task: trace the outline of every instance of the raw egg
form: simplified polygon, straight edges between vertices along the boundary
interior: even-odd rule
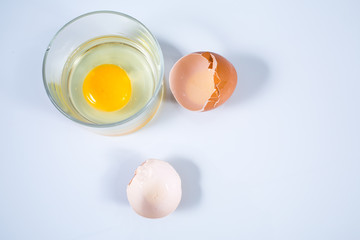
[[[128,185],[127,192],[128,201],[137,214],[147,218],[159,218],[167,216],[175,210],[179,204],[182,197],[181,180],[175,169],[168,163],[164,161],[153,159],[151,159],[146,161],[136,169],[135,174],[133,178]]]
[[[131,95],[131,82],[127,74],[123,69],[116,65],[112,64],[104,64],[98,66],[94,68],[89,72],[85,78],[83,85],[83,94],[87,102],[93,107],[98,110],[107,112],[111,112],[119,110],[125,106],[129,102]]]
[[[178,103],[183,106],[183,107],[192,111],[206,111],[211,110],[219,106],[229,99],[236,87],[237,81],[237,74],[233,65],[225,58],[218,54],[210,52],[196,52],[185,56],[178,60],[170,71],[169,82],[171,91]]]

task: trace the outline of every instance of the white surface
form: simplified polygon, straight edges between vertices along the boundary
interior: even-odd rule
[[[360,1],[229,1],[69,1],[6,1],[1,3],[0,16],[1,115],[0,180],[0,239],[68,240],[157,239],[346,239],[360,239],[360,126],[360,43]],[[200,50],[212,50],[230,59],[239,71],[239,84],[233,97],[222,107],[208,113],[194,113],[183,109],[172,101],[169,94],[156,118],[143,129],[131,135],[120,137],[106,137],[93,134],[74,124],[64,117],[52,106],[43,89],[41,71],[43,55],[49,41],[61,26],[80,14],[101,9],[120,11],[138,18],[159,38],[164,51],[167,71],[181,55]],[[138,164],[150,157],[170,161],[182,176],[184,188],[183,201],[178,210],[168,217],[158,220],[150,220],[137,216],[126,201],[126,186]]]

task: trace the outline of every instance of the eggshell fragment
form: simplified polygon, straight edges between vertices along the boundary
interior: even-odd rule
[[[220,55],[210,52],[196,52],[185,56],[175,63],[175,64],[170,72],[169,81],[171,91],[178,103],[183,106],[183,107],[192,111],[207,111],[215,108],[227,101],[234,91],[237,83],[237,74],[233,65],[226,59]]]
[[[135,174],[133,178],[128,185],[127,190],[127,194],[128,200],[135,212],[144,217],[149,218],[159,218],[167,216],[176,209],[180,202],[182,193],[181,186],[181,180],[175,169],[168,163],[164,161],[153,159],[151,159],[146,161],[136,169]]]

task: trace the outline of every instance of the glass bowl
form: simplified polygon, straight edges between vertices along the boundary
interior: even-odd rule
[[[134,18],[122,13],[111,11],[97,11],[82,15],[74,19],[62,27],[53,38],[46,50],[43,62],[43,80],[46,91],[51,101],[60,112],[68,118],[84,127],[101,134],[106,135],[123,135],[137,130],[144,126],[153,118],[157,111],[162,100],[163,94],[164,61],[161,49],[156,39],[146,27],[140,22]],[[94,39],[101,39],[107,37],[118,39],[125,39],[127,44],[140,52],[148,64],[152,76],[144,80],[147,85],[143,88],[149,93],[141,106],[127,115],[121,115],[127,117],[112,118],[108,121],[96,121],[90,118],[81,112],[79,107],[77,107],[71,94],[72,86],[69,82],[70,76],[73,72],[71,65],[76,63],[76,60],[71,60],[75,53],[80,52],[82,46],[91,46],[82,51],[85,53],[96,46]],[[144,70],[139,66],[133,66],[132,68],[140,72]],[[132,98],[136,99],[141,96],[134,93]],[[106,52],[105,55],[100,57],[106,59]],[[91,45],[84,43],[95,43]]]

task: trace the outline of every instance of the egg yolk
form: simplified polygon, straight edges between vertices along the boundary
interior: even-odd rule
[[[116,111],[122,108],[129,102],[131,95],[131,82],[127,74],[123,69],[116,65],[112,64],[104,64],[96,67],[91,70],[87,75],[84,81],[83,86],[83,94],[87,102],[93,107],[98,110],[109,112]]]

